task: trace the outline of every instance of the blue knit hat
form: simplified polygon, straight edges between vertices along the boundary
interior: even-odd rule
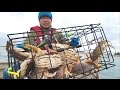
[[[52,21],[52,13],[50,12],[39,12],[38,17],[39,20],[41,17],[46,16],[50,18]]]

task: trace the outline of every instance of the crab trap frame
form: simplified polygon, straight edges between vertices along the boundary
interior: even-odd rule
[[[89,75],[92,75],[92,77],[97,78],[98,76],[98,72],[109,68],[115,66],[114,61],[114,59],[111,51],[110,46],[111,45],[109,41],[106,37],[103,29],[100,24],[89,24],[91,25],[76,26],[72,27],[62,28],[57,29],[58,32],[62,33],[62,34],[64,37],[62,42],[67,41],[70,47],[68,48],[59,47],[59,50],[56,44],[55,46],[56,50],[59,53],[64,52],[70,49],[74,50],[76,54],[73,55],[79,57],[79,59],[78,59],[80,62],[76,64],[74,62],[74,65],[70,65],[72,69],[70,72],[68,68],[68,71],[73,74],[71,75],[69,75],[68,79],[71,78],[75,79],[77,78],[81,79],[84,78],[88,78],[88,80],[91,76]],[[27,44],[30,44],[36,46],[36,45],[33,41],[32,44],[29,38],[32,37],[33,37],[35,41],[36,36],[30,36],[29,34],[33,32],[24,32],[22,33],[8,34],[9,41],[7,42],[8,60],[8,65],[13,68],[11,72],[17,72],[20,68],[21,63],[25,60],[26,60],[26,56],[20,56],[20,55],[15,53],[14,48],[16,48],[16,45],[19,45],[26,44],[24,41],[27,39],[28,39],[28,43]],[[57,35],[57,33],[52,33],[52,37],[55,41],[56,39],[55,35]],[[33,53],[34,52],[30,51],[32,57],[30,58],[34,61],[35,57],[34,59]],[[62,66],[60,66],[56,68],[58,69],[54,69],[53,72],[54,72],[61,69],[58,68]],[[70,64],[69,63],[65,63],[65,67],[68,67],[66,66]],[[61,72],[61,73],[64,72],[65,69],[64,68]],[[96,68],[96,65],[101,66]],[[39,76],[36,75],[37,80]],[[40,35],[42,36],[43,35],[44,37],[44,34]],[[55,75],[54,77],[52,77],[54,80]],[[71,55],[71,57],[69,59],[73,57]],[[50,57],[49,60],[51,61]],[[57,77],[55,78],[56,80],[57,78]],[[50,54],[49,52],[48,55]],[[59,73],[60,75],[60,70]],[[64,74],[63,77],[64,79]],[[59,41],[58,39],[57,41]],[[22,52],[24,52],[23,50]],[[64,59],[66,59],[65,57]],[[74,66],[74,70],[73,68]],[[49,69],[48,71],[50,71]],[[40,77],[39,79],[41,79]],[[60,42],[59,43],[60,45]],[[63,43],[62,44],[63,46]],[[52,65],[51,66],[52,68]],[[12,76],[11,77],[12,79]]]

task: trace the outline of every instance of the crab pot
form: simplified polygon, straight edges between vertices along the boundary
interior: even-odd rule
[[[103,28],[102,29],[101,24],[89,24],[91,25],[87,25],[70,27],[55,29],[58,31],[55,33],[50,34],[46,34],[47,36],[51,35],[53,40],[49,44],[47,43],[44,44],[45,46],[54,45],[54,51],[58,52],[57,53],[51,54],[51,51],[50,53],[49,48],[53,50],[53,46],[48,48],[46,48],[46,50],[47,54],[40,56],[38,54],[38,57],[40,58],[36,59],[37,56],[35,56],[30,48],[29,50],[24,48],[23,47],[24,44],[29,44],[37,47],[36,43],[30,40],[31,36],[33,40],[36,40],[36,36],[34,35],[30,36],[32,35],[29,34],[33,32],[26,32],[20,33],[8,34],[8,39],[9,37],[7,52],[8,50],[8,61],[9,67],[13,67],[14,68],[13,71],[16,71],[20,69],[20,65],[19,67],[18,63],[20,64],[26,60],[28,58],[27,55],[25,55],[21,54],[16,51],[14,51],[16,47],[23,48],[17,51],[22,52],[29,52],[31,54],[31,58],[34,62],[34,68],[30,68],[33,69],[28,71],[32,72],[29,74],[30,79],[67,79],[71,78],[74,79],[94,79],[99,78],[99,71],[105,70],[110,68],[111,67],[115,66],[114,61],[113,54],[112,56],[111,48],[109,44],[109,41],[105,35]],[[45,60],[48,64],[48,60],[50,65],[49,65],[45,67],[41,67],[37,64]],[[66,69],[73,74],[66,77],[66,75],[64,75],[65,69],[65,67]],[[40,37],[39,38],[43,40],[42,36],[43,37],[45,37],[46,36],[43,34],[38,36]],[[51,37],[47,37],[48,39],[46,40],[43,41],[45,41],[49,42],[49,39]],[[51,77],[47,77],[48,73],[51,74]],[[55,62],[56,61],[58,62],[60,59],[61,61],[59,64]],[[43,75],[47,72],[46,76]],[[69,46],[64,46],[64,45],[68,45]],[[53,62],[54,60],[54,65],[53,66]],[[39,47],[39,48],[43,48],[41,47],[43,46]],[[35,61],[38,60],[38,62]],[[59,48],[58,46],[59,43]],[[24,49],[23,51],[21,50]],[[73,58],[73,62],[72,60]]]

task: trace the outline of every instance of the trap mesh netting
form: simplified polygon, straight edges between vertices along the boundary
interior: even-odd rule
[[[99,25],[101,24],[91,24],[89,25],[77,26],[57,29],[55,33],[50,32],[52,33],[43,34],[43,33],[37,36],[34,34],[29,34],[34,32],[27,32],[11,34],[8,34],[9,41],[7,42],[6,49],[8,53],[8,61],[9,67],[13,67],[12,68],[9,72],[10,77],[13,78],[13,76],[17,75],[17,78],[21,79],[26,77],[30,79],[83,79],[95,79],[99,78],[99,71],[101,71],[109,68],[115,66],[114,63],[114,59],[111,50],[113,47],[111,43],[106,37],[103,28]],[[38,38],[38,36],[42,43],[38,44],[37,45],[34,41]],[[19,74],[16,74],[11,72],[15,72]]]

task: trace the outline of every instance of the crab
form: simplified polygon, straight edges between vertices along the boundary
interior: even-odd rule
[[[101,64],[99,64],[100,56],[103,55],[103,54],[107,47],[110,47],[114,49],[114,48],[111,42],[107,40],[103,40],[102,37],[100,42],[98,42],[98,46],[94,49],[92,53],[87,53],[86,55],[88,58],[87,63],[92,64],[94,64],[96,68],[100,68],[101,66]]]

